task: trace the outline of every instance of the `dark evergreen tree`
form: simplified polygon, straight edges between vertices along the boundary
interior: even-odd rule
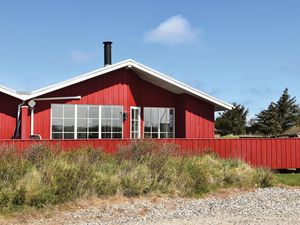
[[[281,133],[282,133],[286,131],[297,124],[299,117],[299,107],[296,103],[296,99],[295,97],[291,98],[291,97],[288,93],[288,89],[286,88],[278,101],[276,105],[277,109],[278,119],[279,125],[280,123]]]
[[[252,134],[252,135],[260,133],[258,131],[258,129],[257,118],[251,118],[248,122],[246,126],[246,134]]]
[[[225,135],[232,134],[237,135],[244,134],[246,130],[246,120],[248,112],[248,109],[245,109],[245,107],[239,104],[235,103],[233,103],[234,108],[225,112],[219,114],[219,117],[216,119],[215,126],[217,130],[221,135]]]
[[[251,125],[251,131],[254,131],[254,133],[260,133],[266,135],[277,135],[282,133],[286,131],[290,128],[298,124],[299,123],[300,113],[299,107],[296,103],[296,97],[291,98],[291,97],[288,93],[288,89],[286,88],[283,93],[279,99],[276,103],[271,103],[266,111],[264,110],[258,114],[255,120]]]
[[[275,103],[271,103],[268,108],[267,110],[264,110],[260,112],[257,116],[256,120],[252,125],[252,126],[257,132],[262,134],[266,136],[273,135],[275,135],[281,133],[281,128],[278,119],[277,107]]]

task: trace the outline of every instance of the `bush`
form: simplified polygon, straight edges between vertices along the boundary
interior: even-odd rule
[[[57,204],[81,198],[88,198],[94,196],[112,196],[118,194],[129,196],[135,196],[146,195],[151,193],[172,195],[176,194],[182,196],[199,195],[223,187],[267,187],[273,185],[273,175],[270,170],[253,168],[244,162],[234,159],[222,159],[208,151],[200,156],[176,157],[176,145],[158,143],[151,141],[137,141],[127,146],[121,146],[116,155],[106,155],[101,149],[83,148],[73,151],[64,151],[60,149],[42,145],[34,145],[25,150],[24,154],[18,154],[13,148],[7,147],[0,148],[0,210],[13,209],[17,207],[31,207],[40,208],[50,204]]]

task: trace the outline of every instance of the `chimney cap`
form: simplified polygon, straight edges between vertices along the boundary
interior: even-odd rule
[[[112,44],[114,42],[108,41],[103,41],[103,44]]]

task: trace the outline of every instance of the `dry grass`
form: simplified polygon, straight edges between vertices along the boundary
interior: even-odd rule
[[[271,186],[273,182],[273,175],[269,170],[261,169],[256,169],[241,161],[232,159],[224,160],[212,154],[205,154],[201,156],[187,157],[175,157],[176,146],[168,144],[159,144],[152,142],[139,141],[127,146],[121,147],[117,155],[107,155],[98,149],[81,149],[71,152],[65,152],[60,149],[51,149],[47,146],[37,145],[27,149],[23,155],[19,155],[11,148],[0,149],[0,211],[2,215],[14,213],[20,211],[28,211],[38,208],[42,210],[46,207],[48,209],[57,204],[67,207],[66,203],[81,199],[87,199],[91,202],[98,197],[105,198],[115,196],[135,197],[140,196],[178,196],[182,197],[199,196],[223,188],[247,188]]]

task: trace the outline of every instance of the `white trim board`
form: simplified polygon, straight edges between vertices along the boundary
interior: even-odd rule
[[[176,92],[185,93],[191,95],[195,97],[213,104],[215,107],[215,111],[225,110],[232,109],[232,105],[218,99],[196,89],[187,85],[168,76],[164,74],[150,68],[131,59],[129,59],[124,61],[110,65],[94,71],[89,72],[65,81],[39,89],[28,94],[18,94],[16,91],[8,89],[2,89],[0,86],[0,91],[12,96],[18,98],[22,100],[29,100],[60,89],[91,79],[95,77],[100,76],[119,69],[124,68],[132,69],[138,73],[140,72],[142,76],[146,77],[150,79],[155,79],[156,84],[161,84],[162,87],[168,90],[168,88],[174,90],[176,89]]]

